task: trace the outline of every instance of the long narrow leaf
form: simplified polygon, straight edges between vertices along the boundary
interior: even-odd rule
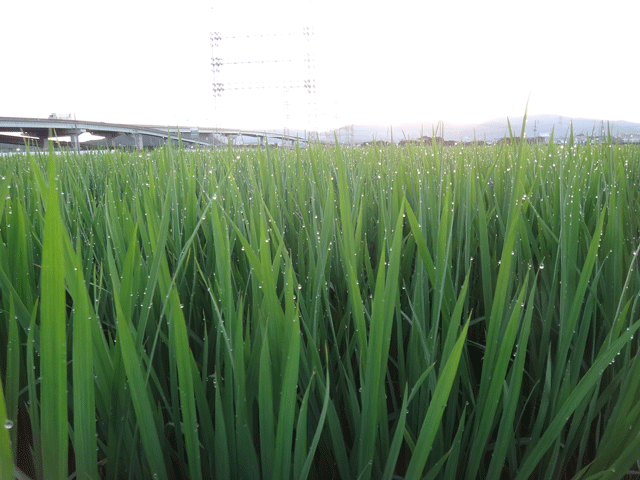
[[[152,407],[145,384],[140,364],[140,359],[136,352],[128,320],[122,313],[116,298],[116,305],[118,316],[117,340],[122,352],[122,359],[130,388],[132,401],[143,445],[152,475],[161,480],[168,479],[163,453],[154,420]]]
[[[42,380],[41,397],[42,447],[43,473],[46,478],[63,480],[68,476],[68,430],[67,407],[67,360],[66,319],[63,236],[65,232],[61,222],[55,176],[56,172],[53,152],[50,156],[49,176],[43,245],[43,254],[41,280],[41,347],[40,364]]]
[[[516,480],[529,478],[535,467],[542,457],[555,441],[562,429],[584,397],[595,385],[606,368],[629,340],[640,327],[640,320],[634,324],[600,354],[587,372],[573,390],[555,416],[529,456],[524,461],[517,475]]]
[[[0,420],[3,424],[0,430],[0,478],[13,478],[13,464],[11,442],[9,433],[9,429],[13,426],[13,421],[7,418],[7,412],[5,406],[5,397],[3,391],[1,381],[0,383]]]
[[[438,379],[438,382],[430,404],[424,419],[416,444],[414,452],[406,472],[406,478],[420,478],[427,461],[432,444],[440,427],[440,420],[444,412],[450,394],[450,390],[457,372],[460,359],[466,338],[469,322],[467,321]]]

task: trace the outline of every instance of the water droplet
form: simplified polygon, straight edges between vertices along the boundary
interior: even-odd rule
[[[4,423],[4,428],[8,430],[12,428],[14,424],[12,420],[8,419],[6,419]]]

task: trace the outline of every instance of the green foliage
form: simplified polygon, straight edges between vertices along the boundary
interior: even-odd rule
[[[170,146],[151,152],[31,154],[3,158],[0,164],[0,416],[0,477],[26,478],[244,478],[248,479],[541,478],[622,478],[640,457],[640,367],[637,332],[640,327],[640,277],[636,263],[640,246],[640,151],[637,146],[603,144],[538,146],[514,141],[496,146],[342,147],[188,152]]]

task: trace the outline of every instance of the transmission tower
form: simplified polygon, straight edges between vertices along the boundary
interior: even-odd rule
[[[292,103],[298,110],[306,110],[307,124],[303,127],[317,133],[317,106],[315,52],[315,36],[313,27],[305,26],[290,32],[276,32],[252,33],[247,35],[226,33],[221,30],[211,33],[214,107],[218,119],[222,100],[232,92],[243,91],[249,93],[259,93],[255,108],[259,108],[260,100],[274,100],[274,95],[281,95],[285,134],[290,124]]]

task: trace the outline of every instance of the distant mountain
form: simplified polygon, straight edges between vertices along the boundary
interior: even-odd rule
[[[349,139],[355,143],[367,142],[374,139],[378,141],[391,141],[392,135],[395,142],[405,139],[416,139],[423,135],[428,136],[439,136],[446,140],[463,141],[484,140],[490,142],[501,139],[509,135],[507,118],[502,118],[475,124],[458,124],[447,122],[442,122],[437,124],[427,123],[406,123],[389,126],[377,125],[351,125],[335,130],[339,140],[345,142]],[[620,137],[634,135],[640,137],[640,123],[635,123],[624,121],[609,121],[597,119],[573,118],[556,115],[532,115],[527,117],[526,136],[530,138],[535,136],[548,137],[553,130],[555,139],[567,138],[572,125],[574,135],[600,136],[609,132],[615,137]],[[514,136],[520,136],[523,116],[508,118]],[[333,136],[333,131],[330,135],[332,142]]]

